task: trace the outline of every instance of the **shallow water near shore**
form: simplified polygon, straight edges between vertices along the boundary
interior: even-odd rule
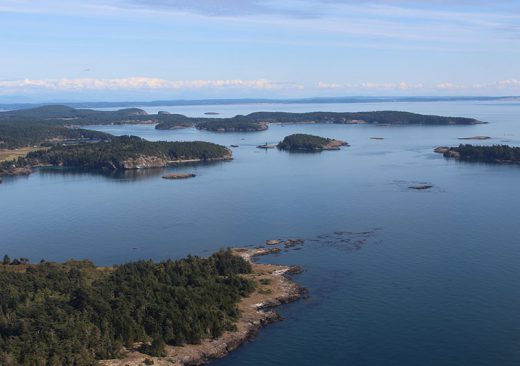
[[[204,106],[156,108],[197,117],[210,110],[225,116],[263,110],[309,111],[322,110],[343,111],[398,110],[444,115],[474,117],[490,124],[470,126],[402,127],[323,125],[272,125],[266,132],[217,134],[193,129],[158,131],[151,126],[96,126],[92,128],[118,135],[133,134],[152,140],[205,140],[227,145],[236,144],[233,161],[108,175],[71,170],[43,169],[28,177],[6,178],[0,188],[0,251],[16,257],[62,261],[71,258],[90,258],[101,266],[144,258],[177,258],[188,254],[207,255],[221,247],[255,245],[273,238],[302,237],[306,244],[260,259],[265,262],[301,265],[306,270],[294,279],[310,291],[310,298],[279,308],[286,320],[263,329],[256,339],[214,365],[473,365],[517,365],[520,361],[520,253],[519,198],[520,167],[461,163],[447,160],[432,150],[440,145],[458,146],[460,137],[487,135],[491,140],[469,142],[475,144],[505,143],[520,147],[520,107],[519,103],[459,102]],[[285,136],[298,131],[348,141],[351,147],[314,154],[294,154],[273,150],[258,150],[256,145],[278,142]],[[171,181],[160,179],[165,172],[193,172],[198,176],[189,180]],[[407,186],[420,183],[433,184],[432,190],[412,191]]]

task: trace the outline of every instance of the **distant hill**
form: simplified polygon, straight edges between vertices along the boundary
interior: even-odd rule
[[[277,112],[258,112],[247,115],[246,118],[256,121],[262,121],[272,123],[322,123],[345,124],[357,124],[366,123],[370,124],[429,125],[469,125],[483,123],[475,119],[460,117],[448,117],[433,115],[425,115],[407,112],[397,111],[375,111],[373,112],[319,112],[299,113]]]
[[[48,105],[34,108],[0,112],[0,149],[8,149],[45,144],[53,144],[64,140],[77,139],[107,139],[109,135],[94,131],[80,129],[76,127],[97,124],[139,124],[146,123],[155,124],[163,122],[169,122],[180,127],[188,127],[194,124],[185,116],[172,114],[148,115],[144,110],[136,108],[128,108],[115,111],[100,111],[88,109],[77,109],[62,105]]]
[[[34,108],[14,110],[10,111],[0,112],[0,124],[4,121],[22,121],[25,119],[29,119],[41,121],[46,121],[53,123],[64,124],[64,121],[72,121],[67,123],[78,125],[97,124],[142,123],[148,120],[147,114],[144,110],[137,108],[129,108],[112,111],[101,111],[89,109],[77,109],[63,105],[49,105]]]

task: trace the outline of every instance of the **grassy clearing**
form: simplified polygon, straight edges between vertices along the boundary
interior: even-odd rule
[[[13,149],[0,149],[0,162],[9,161],[17,159],[19,157],[24,157],[29,153],[35,151],[37,151],[46,149],[47,148],[37,147],[23,147],[25,148]]]

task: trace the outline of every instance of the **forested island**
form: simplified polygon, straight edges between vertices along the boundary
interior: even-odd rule
[[[319,112],[299,113],[277,112],[257,112],[242,116],[238,116],[231,118],[190,118],[196,127],[202,129],[225,132],[248,131],[256,131],[265,130],[269,123],[292,123],[290,124],[305,123],[356,124],[404,125],[470,125],[484,123],[472,118],[456,117],[447,117],[431,115],[424,115],[407,112],[391,111],[376,111],[374,112],[359,112],[355,113],[347,112]],[[156,129],[164,129],[177,128],[177,122],[173,121],[167,121],[157,124]]]
[[[79,143],[68,145],[56,145],[44,150],[31,151],[26,157],[21,157],[13,161],[0,162],[0,175],[6,175],[30,172],[30,167],[41,166],[56,166],[78,168],[110,170],[121,170],[164,167],[176,163],[205,161],[230,160],[232,155],[230,150],[223,146],[207,142],[198,141],[190,142],[167,142],[163,141],[151,142],[136,136],[124,136],[118,137],[112,136],[109,140],[90,143]]]
[[[447,117],[432,115],[425,115],[407,112],[395,111],[375,111],[371,112],[317,112],[299,113],[277,112],[256,112],[245,116],[253,120],[271,123],[321,123],[344,124],[376,124],[391,125],[395,124],[400,125],[468,125],[484,123],[472,118],[456,117]]]
[[[277,146],[280,150],[296,151],[317,152],[325,150],[339,150],[341,146],[349,146],[345,141],[338,140],[311,135],[305,134],[293,134],[285,137]]]
[[[154,364],[158,360],[168,361],[172,365],[202,364],[210,358],[222,357],[250,337],[263,324],[280,319],[275,312],[259,310],[263,307],[297,299],[300,295],[299,287],[282,275],[291,269],[285,266],[250,264],[251,256],[270,252],[265,250],[226,250],[220,251],[207,258],[189,256],[184,259],[159,262],[139,261],[112,267],[97,267],[90,261],[69,261],[62,264],[42,261],[38,264],[30,264],[26,258],[12,260],[6,255],[0,267],[0,353],[0,364],[4,366],[65,365],[87,366],[100,365]]]
[[[442,153],[445,158],[452,158],[463,161],[477,162],[501,164],[520,164],[520,147],[513,147],[506,145],[481,146],[468,144],[461,144],[457,147],[439,147],[435,149],[435,152]]]

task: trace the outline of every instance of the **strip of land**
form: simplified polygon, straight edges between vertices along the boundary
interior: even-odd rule
[[[43,261],[33,265],[28,258],[11,258],[6,254],[0,264],[0,281],[3,285],[0,300],[0,320],[4,337],[0,343],[0,365],[36,365],[121,366],[150,364],[161,365],[200,365],[211,359],[222,357],[252,337],[261,326],[280,319],[279,314],[267,308],[298,299],[303,292],[286,274],[299,272],[297,267],[252,263],[252,257],[281,251],[274,249],[222,249],[206,258],[191,256],[181,259],[156,262],[143,260],[110,267],[97,267],[89,260],[59,263]]]
[[[159,168],[183,163],[206,162],[228,160],[233,159],[231,150],[223,146],[207,142],[198,141],[188,142],[151,142],[135,136],[125,136],[117,137],[113,136],[109,140],[92,143],[80,143],[68,145],[56,145],[44,150],[32,151],[25,156],[14,160],[0,163],[0,175],[13,175],[30,174],[33,167],[48,166],[114,171],[119,170],[131,170],[151,168]]]

